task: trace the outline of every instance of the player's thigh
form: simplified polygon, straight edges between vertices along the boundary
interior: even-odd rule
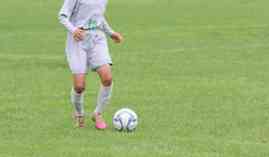
[[[109,53],[109,51],[106,40],[104,38],[103,40],[96,44],[89,54],[88,64],[90,69],[91,68],[93,71],[97,71],[101,66],[108,64],[112,65],[112,61],[111,57]]]
[[[79,93],[83,92],[85,90],[86,84],[86,74],[73,74],[73,84],[75,91],[77,91]]]
[[[74,41],[74,39],[70,39],[69,37],[66,49],[66,53],[67,59],[69,66],[70,69],[73,74],[80,74],[87,73],[87,55],[86,51],[84,51],[81,47],[79,42]]]
[[[112,72],[111,65],[109,64],[105,64],[96,69],[96,71],[98,74],[103,85],[106,86],[110,86],[112,83]]]

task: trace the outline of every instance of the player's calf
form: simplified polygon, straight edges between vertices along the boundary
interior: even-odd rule
[[[83,74],[77,74],[79,75],[74,75],[74,86],[71,91],[71,102],[73,106],[75,111],[74,118],[78,127],[84,127],[84,99],[85,81],[85,75]]]

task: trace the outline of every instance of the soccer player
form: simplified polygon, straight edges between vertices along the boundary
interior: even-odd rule
[[[107,0],[65,0],[58,16],[60,23],[64,25],[68,31],[66,46],[66,55],[70,69],[73,75],[73,86],[71,92],[71,102],[75,108],[74,116],[78,127],[85,127],[84,116],[84,102],[85,78],[88,70],[96,71],[99,76],[101,82],[96,107],[92,115],[92,119],[95,123],[95,127],[98,129],[104,129],[108,127],[102,116],[102,114],[111,97],[112,89],[112,74],[111,69],[112,61],[109,52],[106,35],[112,38],[115,43],[120,43],[124,40],[121,34],[112,30],[105,18],[104,15],[106,8]]]

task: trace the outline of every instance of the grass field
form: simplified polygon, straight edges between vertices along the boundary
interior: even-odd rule
[[[139,126],[135,133],[118,133],[111,128],[103,132],[95,130],[92,123],[88,119],[86,129],[77,129],[73,127],[71,118],[72,108],[69,102],[69,93],[71,86],[71,78],[64,55],[65,31],[59,23],[56,16],[63,0],[14,0],[2,2],[0,6],[0,114],[0,157],[269,157],[269,151],[269,30],[269,0],[227,0],[223,1],[209,0],[110,0],[107,15],[115,30],[122,32],[127,40],[121,46],[110,43],[114,64],[113,72],[114,76],[114,93],[112,101],[105,115],[111,127],[111,117],[117,109],[127,106],[135,110],[139,116]],[[93,72],[88,77],[86,104],[87,113],[93,110],[98,86],[98,78]]]

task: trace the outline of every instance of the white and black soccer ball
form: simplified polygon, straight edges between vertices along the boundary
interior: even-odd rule
[[[115,129],[119,131],[134,131],[136,129],[138,122],[138,117],[136,113],[132,110],[128,108],[122,108],[115,113],[113,117],[113,124]]]

